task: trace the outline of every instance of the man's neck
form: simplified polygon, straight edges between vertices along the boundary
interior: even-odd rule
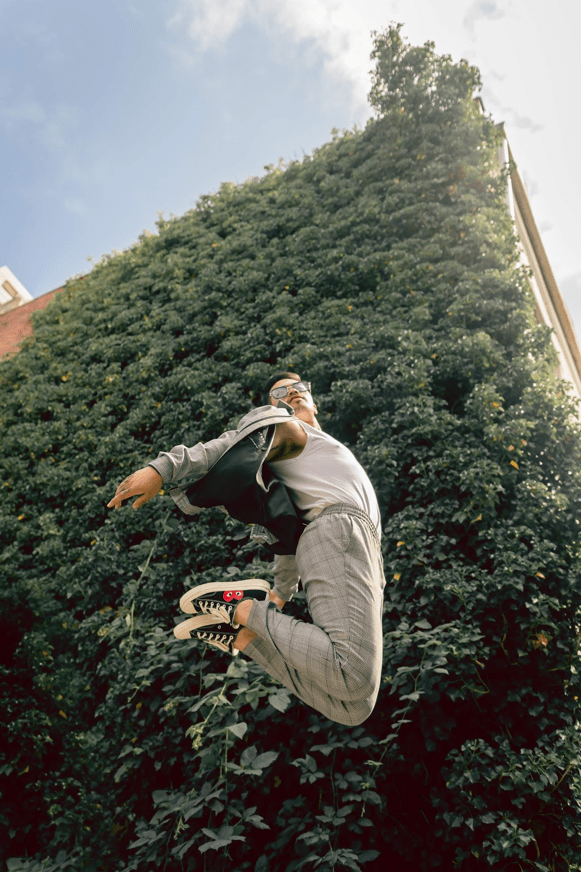
[[[305,410],[300,409],[298,413],[295,413],[295,417],[299,420],[303,422],[308,424],[314,428],[319,430],[323,429],[320,426],[316,416],[314,414],[310,413]]]

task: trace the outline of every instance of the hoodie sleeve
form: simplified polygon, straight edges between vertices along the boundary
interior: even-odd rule
[[[276,555],[272,567],[274,575],[274,581],[273,592],[286,601],[289,601],[297,591],[299,578],[295,555]]]
[[[227,431],[216,439],[205,443],[199,443],[189,448],[184,445],[176,445],[168,452],[160,452],[157,458],[148,464],[160,474],[165,484],[174,485],[181,483],[193,484],[207,474],[207,473],[234,442],[236,435],[236,431]]]

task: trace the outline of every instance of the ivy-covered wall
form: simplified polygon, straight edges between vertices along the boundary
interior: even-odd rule
[[[297,872],[301,870],[560,870],[581,868],[578,612],[579,608],[580,441],[566,387],[554,380],[554,354],[547,328],[536,324],[527,279],[520,267],[496,157],[497,129],[474,105],[478,71],[436,54],[432,44],[411,48],[396,27],[376,36],[371,100],[377,117],[361,131],[339,133],[313,155],[238,186],[228,184],[121,255],[104,259],[83,282],[72,281],[35,320],[35,338],[15,357],[0,364],[0,570],[2,859],[10,870]],[[248,529],[216,510],[188,522],[165,494],[140,509],[108,513],[105,507],[120,479],[169,446],[214,438],[248,410],[274,367],[291,368],[311,380],[323,428],[349,445],[368,471],[381,500],[386,578],[384,678],[373,717],[355,729],[333,724],[289,695],[243,655],[235,659],[173,637],[180,595],[189,587],[226,576],[271,578],[266,554],[249,542]],[[300,595],[287,609],[305,615]]]

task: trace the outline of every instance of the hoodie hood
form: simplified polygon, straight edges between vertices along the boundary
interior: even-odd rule
[[[246,430],[250,428],[254,429],[258,426],[262,427],[287,421],[295,416],[293,408],[280,400],[277,406],[267,405],[261,406],[253,409],[240,419],[237,428],[237,434],[241,434]]]

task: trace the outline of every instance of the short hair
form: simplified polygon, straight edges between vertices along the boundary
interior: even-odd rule
[[[301,377],[295,372],[282,371],[276,373],[268,379],[264,389],[264,398],[265,404],[270,404],[270,390],[276,382],[282,379],[291,378],[300,381]]]

